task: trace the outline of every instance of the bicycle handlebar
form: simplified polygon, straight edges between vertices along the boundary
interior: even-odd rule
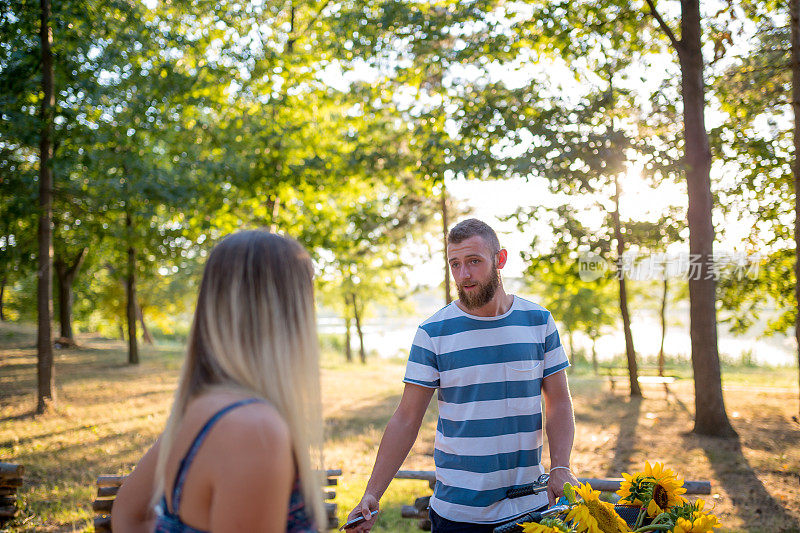
[[[493,529],[494,533],[519,533],[523,531],[523,528],[518,524],[526,522],[539,522],[541,519],[558,514],[570,508],[568,505],[556,505],[556,506],[546,509],[540,512],[531,512],[521,516],[508,523],[499,526]]]
[[[521,487],[509,489],[506,493],[506,497],[512,499],[527,496],[533,494],[537,494],[546,490],[547,490],[547,485],[539,486],[533,484]]]
[[[540,475],[534,483],[506,490],[506,497],[512,499],[538,493],[547,490],[547,486],[549,479],[549,474],[544,473]]]

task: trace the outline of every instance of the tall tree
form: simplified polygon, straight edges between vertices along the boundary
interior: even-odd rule
[[[681,0],[681,37],[679,41],[657,11],[652,0],[646,0],[652,15],[669,38],[680,64],[683,111],[684,144],[688,200],[689,247],[691,256],[698,266],[696,275],[689,278],[690,312],[690,331],[695,389],[695,422],[693,431],[700,434],[720,436],[735,436],[736,432],[731,425],[726,413],[722,391],[717,336],[716,309],[716,281],[714,277],[712,202],[710,174],[711,166],[711,150],[705,124],[705,96],[704,63],[702,51],[703,41],[699,0]]]
[[[74,154],[69,154],[64,145],[76,141],[74,132],[62,132],[58,135],[61,140],[59,152],[59,167],[64,171],[64,177],[60,182],[54,202],[54,269],[57,293],[56,306],[60,327],[59,344],[76,345],[74,321],[75,287],[86,265],[91,249],[95,254],[95,261],[90,261],[90,267],[97,267],[99,246],[105,231],[96,219],[95,206],[95,193],[90,185],[91,171],[84,173],[82,178],[78,178],[80,164]],[[91,146],[91,142],[86,142],[84,149]]]
[[[366,361],[363,327],[363,320],[379,306],[399,311],[409,310],[409,295],[413,290],[408,279],[410,268],[404,248],[432,229],[437,206],[426,200],[427,185],[407,176],[390,186],[369,180],[351,179],[347,189],[328,193],[328,205],[317,204],[329,214],[309,212],[307,208],[299,211],[295,218],[327,219],[326,234],[318,248],[324,248],[317,261],[319,272],[317,284],[322,301],[335,309],[342,315],[349,330],[350,318],[354,318],[359,344],[360,361]]]
[[[658,283],[661,289],[661,294],[657,309],[661,328],[660,345],[657,360],[658,371],[660,376],[664,376],[665,356],[664,348],[667,326],[667,307],[669,300],[670,277],[676,277],[683,274],[671,267],[671,259],[667,252],[669,246],[683,241],[682,231],[685,227],[684,218],[678,209],[673,207],[654,222],[644,221],[631,221],[628,225],[627,229],[632,241],[636,243],[641,254],[647,254],[638,266],[642,277],[646,280]]]
[[[128,349],[128,363],[134,365],[139,363],[139,358],[136,322],[137,324],[136,307],[136,283],[137,273],[136,250],[133,244],[133,227],[132,217],[129,210],[126,208],[125,217],[125,225],[128,245],[126,250],[127,262],[124,276],[126,293],[126,314]]]
[[[51,141],[54,99],[53,59],[51,50],[52,42],[52,34],[50,26],[51,0],[40,0],[40,33],[42,86],[40,152],[39,163],[39,232],[37,306],[38,310],[37,331],[37,364],[38,384],[36,413],[42,413],[56,401],[55,390],[55,378],[52,337],[52,274],[53,252],[52,229],[52,203],[53,187],[52,148]]]
[[[619,176],[615,174],[613,178],[614,188],[613,196],[614,202],[614,209],[611,213],[616,244],[620,308],[623,325],[623,331],[625,340],[627,364],[629,372],[630,394],[634,397],[641,397],[642,393],[638,381],[638,366],[631,328],[631,322],[628,304],[628,297],[625,272],[623,265],[625,250],[625,243],[620,216],[620,195]]]
[[[569,196],[568,204],[559,206],[553,228],[556,238],[556,253],[568,254],[579,246],[617,264],[617,281],[631,396],[642,396],[638,381],[638,367],[628,306],[627,270],[625,266],[626,241],[629,237],[620,215],[620,181],[625,179],[632,159],[655,150],[639,140],[640,121],[634,112],[636,103],[631,94],[614,87],[614,77],[619,68],[610,68],[600,74],[604,87],[591,89],[577,105],[558,96],[546,97],[543,88],[531,96],[528,88],[510,90],[494,85],[490,89],[494,94],[493,106],[481,113],[496,116],[495,122],[501,122],[511,136],[523,129],[537,140],[529,144],[526,150],[503,160],[507,167],[516,174],[546,177],[551,191]],[[572,206],[582,198],[591,201],[593,209],[603,214],[602,228],[590,228],[581,223],[573,213],[579,210]],[[477,112],[471,119],[478,124],[489,119]],[[617,61],[609,58],[609,65]],[[517,116],[525,116],[523,123]]]
[[[794,236],[795,240],[795,263],[794,267],[795,277],[795,337],[798,361],[798,379],[800,384],[800,0],[789,0],[791,24],[791,43],[792,97],[792,106],[794,113],[794,154],[793,169],[795,220]],[[800,404],[797,411],[800,413]]]
[[[143,278],[153,278],[160,263],[170,260],[179,263],[196,236],[208,225],[207,219],[221,200],[215,179],[221,158],[208,155],[222,151],[213,141],[221,128],[210,131],[209,122],[218,117],[216,110],[225,108],[228,85],[241,65],[241,50],[237,47],[217,49],[224,36],[235,34],[243,18],[231,15],[238,9],[230,6],[218,8],[219,22],[195,15],[196,5],[189,6],[187,2],[174,2],[149,9],[141,4],[120,3],[116,15],[121,21],[114,39],[103,42],[99,53],[112,64],[127,64],[128,68],[115,69],[103,77],[102,92],[87,112],[94,124],[91,149],[82,151],[81,164],[91,172],[95,206],[105,230],[103,249],[108,255],[108,270],[117,276],[111,282],[124,284],[129,364],[139,362],[137,322],[144,325],[144,309],[139,292]]]
[[[708,135],[705,125],[705,86],[702,47],[704,42],[699,0],[680,0],[680,40],[656,8],[654,0],[646,0],[647,7],[640,11],[626,2],[610,0],[600,2],[549,2],[533,18],[533,24],[550,39],[544,41],[547,48],[563,47],[559,54],[568,59],[586,56],[587,48],[598,44],[604,51],[612,49],[615,56],[632,61],[639,53],[657,51],[660,47],[659,41],[651,38],[652,25],[659,27],[677,55],[681,76],[680,98],[683,105],[682,159],[687,183],[689,240],[690,254],[696,266],[690,285],[690,332],[692,348],[692,363],[695,381],[695,433],[729,437],[735,434],[726,413],[722,392],[717,336],[716,311],[716,284],[713,273],[713,254],[714,230],[712,219],[712,199],[710,178],[711,154]],[[594,72],[602,72],[606,66],[593,64],[593,56],[589,54],[586,62]]]

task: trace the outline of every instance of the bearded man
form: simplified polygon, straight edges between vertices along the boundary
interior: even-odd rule
[[[349,521],[361,515],[366,519],[353,530],[357,533],[369,532],[376,518],[370,512],[378,510],[380,498],[412,448],[434,390],[438,390],[439,417],[434,448],[436,483],[430,502],[430,516],[434,532],[486,532],[529,511],[553,505],[565,482],[578,483],[569,466],[574,433],[574,418],[565,370],[569,365],[551,314],[542,306],[505,292],[499,272],[507,262],[507,251],[501,248],[495,231],[481,220],[467,219],[452,227],[447,238],[447,256],[459,298],[420,324],[411,349],[404,380],[405,388],[400,404],[386,427],[363,498],[350,514]],[[542,398],[544,407],[550,459],[550,477],[547,493],[511,499],[506,497],[507,490],[532,483],[542,472]]]

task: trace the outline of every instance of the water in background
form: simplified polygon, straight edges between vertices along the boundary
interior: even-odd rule
[[[399,357],[406,358],[418,325],[444,305],[441,290],[429,289],[416,294],[412,298],[416,305],[416,314],[398,316],[389,309],[382,309],[374,316],[363,321],[362,327],[366,352],[375,352],[381,357],[388,358]],[[797,366],[797,360],[794,338],[788,335],[781,335],[759,338],[762,329],[757,326],[745,335],[737,336],[730,333],[724,324],[718,324],[718,344],[721,360],[732,362],[747,361],[753,364],[777,366]],[[689,360],[691,351],[689,332],[689,319],[688,302],[683,302],[668,313],[668,322],[664,353],[671,357]],[[654,357],[658,354],[661,336],[660,322],[653,313],[633,311],[632,316],[632,330],[636,352],[641,358]],[[621,323],[617,330],[611,330],[597,340],[596,348],[599,360],[607,360],[624,354],[625,348]],[[321,334],[345,335],[344,320],[327,310],[319,309],[318,328]],[[575,349],[583,351],[586,356],[591,355],[591,341],[579,332],[574,335]],[[358,350],[358,339],[354,324],[351,331],[352,349]],[[567,334],[559,327],[562,342],[569,353]],[[535,296],[528,295],[521,289],[515,292],[533,301],[537,301]]]
[[[362,330],[364,337],[365,350],[369,352],[374,351],[381,357],[387,358],[398,357],[406,358],[418,326],[424,318],[418,320],[412,317],[377,317],[365,320],[362,324]],[[334,334],[344,336],[345,332],[344,321],[338,317],[319,317],[318,322],[318,329],[321,334]],[[358,350],[359,342],[355,326],[351,324],[351,343],[353,350]]]

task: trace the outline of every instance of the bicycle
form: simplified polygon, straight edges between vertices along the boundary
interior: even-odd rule
[[[559,504],[540,511],[531,511],[508,522],[500,525],[494,528],[494,533],[520,533],[524,529],[518,524],[529,522],[538,522],[545,518],[559,514],[569,509],[569,505],[563,505]],[[547,490],[547,486],[549,479],[549,474],[544,473],[539,476],[536,481],[530,484],[510,489],[506,493],[506,498],[512,499],[539,493]]]
[[[539,522],[543,519],[557,515],[570,509],[570,506],[566,504],[566,500],[563,496],[558,499],[557,505],[540,511],[531,511],[512,520],[498,526],[494,529],[494,533],[520,533],[524,529],[518,524],[530,522]],[[537,494],[546,490],[550,475],[545,473],[539,476],[534,483],[511,489],[506,492],[506,498],[516,498],[533,494]],[[639,508],[627,505],[615,504],[615,510],[620,516],[629,526],[633,525],[637,518],[639,513]],[[564,504],[558,503],[563,501]]]

